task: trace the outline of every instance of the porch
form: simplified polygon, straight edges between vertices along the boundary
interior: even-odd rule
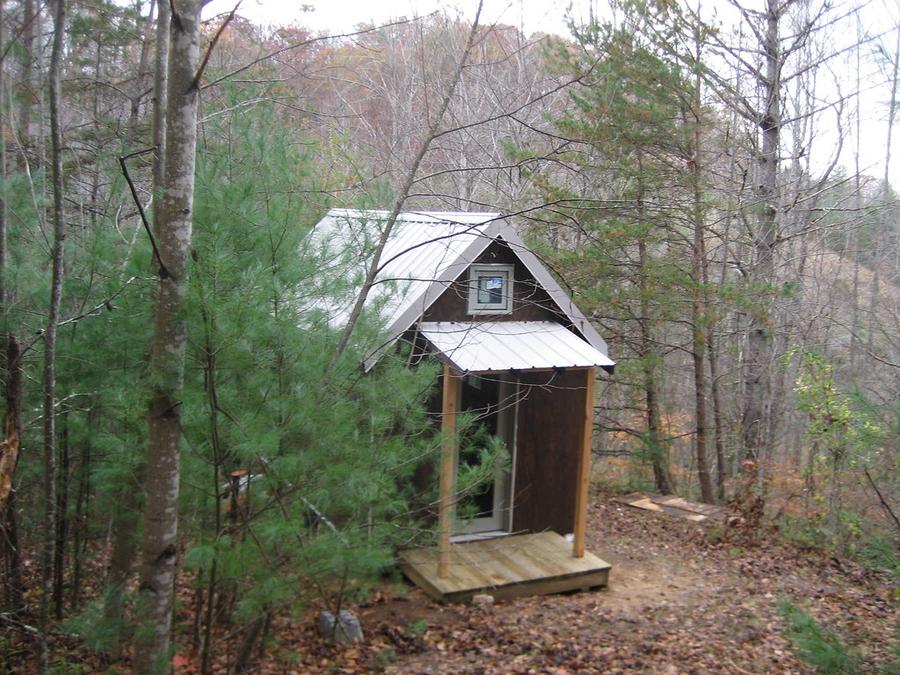
[[[407,550],[400,553],[400,567],[405,575],[434,599],[447,602],[465,602],[480,593],[488,593],[499,599],[599,588],[607,585],[610,565],[586,550],[581,558],[573,556],[571,543],[554,531],[517,535],[453,544],[449,549],[449,558],[446,577],[439,574],[440,550],[432,548]]]
[[[610,565],[585,550],[585,541],[597,367],[612,363],[603,354],[561,325],[550,322],[499,321],[476,324],[420,324],[421,334],[444,364],[440,400],[441,442],[438,500],[438,547],[407,551],[400,554],[400,566],[406,576],[439,601],[463,601],[483,592],[502,599],[601,587],[607,584]],[[483,454],[479,446],[460,446],[468,430],[457,425],[460,411],[473,415],[480,429],[503,444],[509,452],[509,467],[492,467],[492,478],[485,479],[473,490],[459,491],[456,479],[461,466],[481,468]],[[467,517],[457,519],[457,506]],[[476,537],[463,544],[461,537]]]

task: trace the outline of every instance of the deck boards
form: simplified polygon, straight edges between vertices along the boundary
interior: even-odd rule
[[[726,508],[719,506],[692,502],[673,496],[639,493],[632,493],[624,496],[615,498],[620,503],[639,509],[672,515],[694,522],[702,522],[708,520],[724,520],[728,512]]]
[[[436,599],[453,602],[467,601],[477,593],[489,593],[499,599],[554,593],[606,586],[611,565],[587,551],[582,559],[573,557],[571,543],[557,533],[549,532],[528,534],[455,544],[451,548],[449,576],[441,579],[437,572],[439,553],[434,549],[416,549],[400,552],[400,567],[407,577]]]

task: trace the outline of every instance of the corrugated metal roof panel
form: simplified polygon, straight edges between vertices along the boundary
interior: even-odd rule
[[[366,305],[378,305],[386,326],[393,328],[407,311],[428,295],[426,291],[436,282],[449,283],[467,267],[465,252],[483,238],[485,247],[491,238],[485,230],[500,217],[493,213],[406,212],[399,215],[381,257],[381,268]],[[329,257],[342,258],[352,272],[343,271],[345,278],[355,274],[362,278],[389,215],[388,211],[361,211],[345,209],[332,209],[317,225],[313,234],[314,243],[327,249]],[[319,306],[330,313],[334,326],[346,322],[352,304],[343,299],[332,299],[327,306]]]
[[[540,321],[534,322],[499,321],[495,322],[423,322],[419,324],[420,333],[461,372],[481,372],[600,366],[609,368],[615,364],[609,358],[586,341],[557,323]]]

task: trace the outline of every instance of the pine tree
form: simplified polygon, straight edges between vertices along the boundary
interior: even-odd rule
[[[685,199],[690,193],[684,170],[689,156],[691,126],[684,124],[682,112],[693,88],[678,69],[645,45],[627,19],[621,27],[610,24],[592,24],[576,31],[577,49],[560,44],[554,55],[555,65],[568,75],[581,74],[580,86],[571,93],[574,110],[556,121],[559,136],[567,141],[554,154],[547,170],[533,175],[545,201],[554,205],[547,217],[557,223],[575,222],[577,228],[550,254],[558,268],[570,270],[567,280],[583,295],[586,306],[610,334],[618,362],[618,379],[629,386],[629,399],[618,403],[624,408],[643,407],[643,423],[618,415],[607,427],[634,435],[640,442],[640,455],[652,464],[656,489],[665,494],[674,490],[668,467],[668,443],[662,394],[664,362],[673,340],[665,337],[678,314],[676,289],[689,286],[677,244],[691,205]],[[578,173],[576,179],[558,166]]]
[[[336,606],[351,587],[361,587],[391,563],[393,546],[423,526],[423,514],[412,512],[411,472],[437,450],[423,408],[436,374],[432,366],[409,370],[401,355],[387,355],[372,374],[361,376],[362,343],[380,334],[377,319],[366,312],[357,327],[357,337],[328,372],[339,333],[320,314],[321,292],[346,293],[350,273],[309,243],[309,229],[323,212],[322,187],[314,158],[302,150],[312,145],[280,123],[272,104],[258,103],[251,112],[227,113],[208,125],[208,141],[200,152],[196,187],[193,277],[187,310],[189,343],[182,420],[189,451],[184,458],[183,533],[193,541],[185,562],[197,575],[194,633],[203,663],[208,663],[217,616],[239,621],[245,626],[240,658],[249,658],[274,614],[286,611],[284,596],[301,603],[315,595]],[[220,104],[227,111],[252,94],[228,88]]]

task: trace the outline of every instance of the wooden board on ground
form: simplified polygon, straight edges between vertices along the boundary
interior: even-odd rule
[[[586,550],[584,557],[576,559],[572,554],[572,544],[555,532],[543,532],[455,544],[451,547],[449,576],[442,578],[438,575],[439,552],[434,549],[415,549],[400,552],[400,566],[405,575],[435,599],[450,602],[463,602],[480,593],[488,593],[499,599],[546,594],[603,587],[607,585],[610,565]]]
[[[695,522],[702,522],[709,519],[722,521],[727,513],[727,509],[720,506],[691,502],[678,497],[654,494],[632,493],[622,497],[618,497],[614,500],[632,507],[655,512],[661,512]]]

